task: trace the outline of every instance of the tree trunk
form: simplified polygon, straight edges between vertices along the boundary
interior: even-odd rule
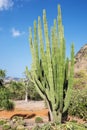
[[[25,98],[25,102],[28,102],[28,95],[27,88],[26,86]]]

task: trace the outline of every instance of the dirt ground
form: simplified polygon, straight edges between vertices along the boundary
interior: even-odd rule
[[[35,122],[35,117],[38,116],[42,117],[44,122],[47,122],[48,120],[48,115],[47,117],[48,113],[48,110],[46,109],[44,101],[27,101],[29,102],[21,101],[14,101],[15,105],[15,109],[12,111],[7,111],[3,110],[5,111],[0,111],[0,118],[9,119],[14,115],[17,114],[23,114],[30,115],[34,114],[35,116],[31,118],[26,120],[26,121]]]
[[[0,111],[0,118],[3,119],[1,118],[6,119],[10,119],[13,115],[17,114],[21,114],[32,115],[32,114],[36,116],[29,118],[24,120],[28,123],[32,123],[30,124],[35,123],[35,117],[39,116],[43,118],[43,122],[48,122],[48,110],[45,106],[45,105],[44,101],[30,101],[26,102],[22,100],[23,101],[14,101],[15,105],[15,109],[12,111],[7,111],[3,110],[5,111]],[[79,123],[82,124],[85,122],[81,119],[76,118],[78,117],[69,116],[69,118],[68,116],[69,120],[75,120]]]
[[[27,101],[29,102],[21,101],[14,101],[15,105],[16,110],[17,109],[26,110],[32,111],[37,110],[41,110],[46,108],[45,105],[44,101]]]

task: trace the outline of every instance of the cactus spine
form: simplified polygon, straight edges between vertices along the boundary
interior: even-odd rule
[[[66,57],[65,51],[65,47],[64,30],[62,23],[61,12],[60,5],[58,5],[58,15],[57,19],[58,20],[54,19],[54,24],[51,30],[51,37],[49,37],[48,26],[46,16],[46,12],[44,9],[43,12],[44,37],[46,38],[43,38],[43,34],[42,30],[41,21],[40,17],[38,17],[38,27],[35,20],[34,23],[34,38],[32,38],[32,30],[30,27],[30,31],[29,40],[32,56],[32,63],[31,74],[29,73],[31,79],[38,91],[42,97],[47,102],[50,114],[51,121],[53,121],[61,123],[62,119],[62,115],[67,111],[70,101],[73,83],[74,67],[74,47],[72,43],[71,52],[71,63],[69,66],[69,61]]]

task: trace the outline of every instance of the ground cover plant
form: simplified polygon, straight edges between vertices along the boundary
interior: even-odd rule
[[[45,124],[42,126],[41,127],[37,125],[37,126],[32,129],[33,130],[86,130],[85,126],[76,124],[77,123],[70,122],[66,122],[66,124],[60,124],[58,125],[54,123],[51,123]]]
[[[3,119],[5,120],[1,119],[0,122],[0,128],[3,130],[86,130],[87,126],[86,128],[85,125],[83,125],[71,122],[66,122],[66,124],[59,124],[51,123],[43,124],[38,122],[35,124],[33,125],[36,125],[31,127],[33,128],[29,128],[26,123],[23,119],[18,117],[15,117],[11,120]]]

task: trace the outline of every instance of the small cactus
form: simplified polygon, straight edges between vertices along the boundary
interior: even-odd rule
[[[25,130],[25,129],[24,125],[18,125],[16,128],[16,130]]]
[[[35,119],[35,123],[42,123],[43,121],[44,120],[40,117],[36,117]]]
[[[11,127],[10,123],[8,121],[7,123],[3,125],[3,130],[9,130]]]

